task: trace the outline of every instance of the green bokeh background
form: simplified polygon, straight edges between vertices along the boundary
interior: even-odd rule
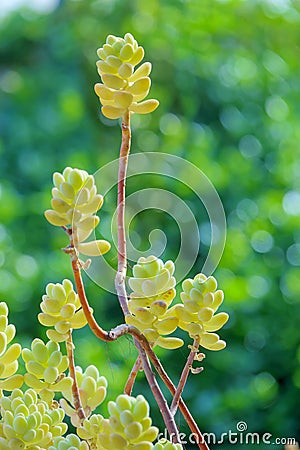
[[[108,34],[123,35],[129,30],[146,50],[146,59],[153,64],[151,97],[160,99],[160,108],[149,116],[133,118],[133,152],[161,151],[182,157],[197,165],[211,180],[222,199],[227,219],[227,240],[224,254],[215,274],[226,296],[222,309],[230,312],[230,321],[220,333],[229,345],[221,352],[207,352],[204,373],[189,378],[184,396],[203,431],[220,434],[229,430],[236,431],[236,422],[247,421],[249,431],[261,433],[269,432],[275,437],[299,437],[300,341],[299,333],[300,293],[300,127],[300,86],[299,77],[300,7],[297,1],[277,0],[211,1],[166,0],[145,2],[137,0],[65,0],[48,13],[22,8],[2,18],[0,24],[0,131],[1,182],[0,187],[0,297],[9,304],[10,318],[17,326],[19,341],[28,346],[32,338],[46,335],[36,318],[45,285],[71,276],[69,260],[60,250],[66,243],[64,234],[46,222],[42,212],[50,206],[51,173],[68,165],[93,172],[117,156],[120,140],[120,123],[102,118],[93,85],[100,80],[95,69],[96,53]],[[136,354],[129,338],[108,345],[98,342],[87,328],[75,334],[77,362],[84,367],[93,362],[109,380],[109,398],[113,398],[121,391]],[[197,264],[191,269],[190,277],[198,272],[209,247],[209,225],[205,212],[191,191],[179,183],[153,176],[144,176],[128,181],[128,193],[147,187],[167,187],[187,203],[197,218],[203,240]],[[130,228],[135,243],[142,250],[148,249],[148,233],[156,227],[165,230],[169,245],[162,258],[175,258],[178,247],[178,229],[169,215],[156,211],[144,211],[134,219]],[[87,292],[98,319],[106,329],[119,323],[122,319],[116,299],[86,278]],[[176,383],[187,349],[159,354]],[[107,198],[101,213],[100,233],[110,240],[110,218],[115,208],[113,190]],[[133,393],[143,392],[151,402],[154,422],[161,426],[161,418],[143,377],[139,377]],[[114,249],[106,260],[116,266],[116,253]],[[188,433],[182,417],[177,417],[181,430]],[[241,443],[234,448],[247,448]]]

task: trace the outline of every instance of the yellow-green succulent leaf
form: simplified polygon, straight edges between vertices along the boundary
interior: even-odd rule
[[[134,82],[144,77],[148,77],[151,72],[152,66],[150,62],[145,62],[133,73],[129,79],[130,82]]]
[[[214,351],[218,351],[224,349],[226,346],[226,342],[222,340],[219,340],[217,343],[210,345],[209,349]]]
[[[123,61],[128,61],[133,57],[134,53],[134,49],[132,44],[130,43],[126,43],[122,48],[120,52],[120,56]]]
[[[14,375],[18,369],[18,361],[16,360],[4,366],[4,369],[1,375],[1,378],[8,378]]]
[[[144,329],[142,325],[140,332],[141,331],[142,331],[144,335],[151,344],[154,345],[157,341],[160,336],[157,330],[153,328],[146,328]]]
[[[99,97],[104,100],[113,100],[114,92],[115,94],[116,90],[109,88],[103,84],[99,83],[97,83],[94,88],[95,92],[98,96]]]
[[[117,107],[118,106],[104,105],[106,106],[102,106],[101,110],[104,116],[110,119],[117,119],[121,117],[122,117],[125,112],[125,109]]]
[[[152,112],[156,110],[159,105],[159,104],[158,100],[154,99],[148,99],[150,100],[146,100],[140,103],[132,103],[129,109],[132,112],[140,114],[147,114]]]
[[[116,74],[118,71],[118,67],[116,66],[114,66],[104,61],[97,61],[96,65],[97,65],[98,72],[100,76],[105,73],[110,74]]]
[[[38,315],[38,319],[41,324],[45,326],[54,326],[56,322],[56,321],[55,317],[50,316],[49,314],[43,313],[39,313]]]
[[[2,353],[6,350],[7,344],[7,337],[5,333],[4,332],[0,332],[0,355],[2,355]]]
[[[144,57],[144,51],[143,47],[139,46],[136,50],[134,54],[130,60],[128,61],[134,66],[140,63]]]
[[[0,380],[0,389],[9,391],[13,391],[15,389],[20,389],[23,384],[24,379],[23,375],[17,374],[15,374],[3,380]]]
[[[134,95],[141,95],[145,93],[145,92],[148,93],[151,85],[151,81],[149,77],[143,77],[141,78],[140,78],[130,86],[127,89],[127,91]]]
[[[229,317],[230,316],[226,313],[224,312],[214,315],[211,319],[211,320],[205,323],[205,330],[211,332],[217,331],[221,328],[222,328],[224,324],[228,321]]]
[[[44,214],[46,218],[49,223],[55,226],[64,226],[68,224],[68,222],[66,218],[60,215],[59,214],[57,211],[51,210],[46,210],[44,213]]]
[[[200,321],[204,322],[208,322],[212,319],[214,312],[214,310],[210,308],[206,307],[203,307],[198,313],[198,317]]]
[[[158,300],[153,302],[152,302],[150,306],[150,312],[156,316],[157,317],[163,316],[166,313],[168,306],[166,302],[162,300]]]
[[[0,358],[0,363],[5,365],[10,364],[14,361],[18,359],[21,353],[21,348],[20,344],[16,343],[14,344],[12,344],[7,350]]]
[[[181,347],[184,343],[182,340],[182,339],[174,337],[165,337],[159,336],[157,340],[156,341],[156,345],[166,349],[176,349]]]
[[[76,329],[83,328],[87,323],[87,321],[84,313],[82,309],[79,309],[74,315],[70,322],[72,326],[72,328]],[[93,311],[91,308],[91,312]]]
[[[105,86],[112,89],[119,89],[124,88],[124,87],[126,84],[125,80],[124,80],[120,77],[116,75],[110,74],[104,73],[106,74],[102,74],[102,80]]]
[[[210,346],[216,344],[219,340],[219,336],[217,335],[219,334],[206,332],[201,335],[201,340],[200,342],[202,346],[207,347],[205,346]]]
[[[103,255],[109,251],[111,247],[110,243],[104,240],[96,240],[91,242],[83,243],[79,243],[77,248],[79,252],[85,255],[90,256],[99,256]]]
[[[125,80],[127,80],[132,76],[133,72],[133,65],[127,62],[124,62],[118,69],[118,75],[124,79]]]
[[[68,338],[68,334],[62,334],[52,329],[48,329],[50,330],[47,330],[46,334],[48,338],[58,343],[66,341]]]
[[[153,322],[156,318],[147,308],[140,307],[142,308],[139,308],[135,309],[134,313],[137,319],[143,323],[145,324],[149,324]]]
[[[217,310],[222,303],[224,299],[224,295],[223,291],[219,290],[218,290],[214,293],[214,297],[212,306],[215,311]]]
[[[155,327],[159,334],[162,335],[167,335],[174,332],[176,329],[178,325],[178,318],[176,317],[169,317],[161,320],[159,320],[155,323]]]
[[[117,107],[121,109],[125,109],[129,107],[133,100],[133,95],[130,93],[126,91],[117,91],[116,93],[115,91],[113,98],[115,103]]]

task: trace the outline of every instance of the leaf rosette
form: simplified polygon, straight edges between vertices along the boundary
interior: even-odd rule
[[[99,223],[100,220],[96,213],[102,206],[103,202],[103,196],[97,193],[94,177],[83,170],[67,167],[62,173],[56,172],[53,175],[53,184],[51,205],[53,209],[45,210],[45,216],[49,223],[55,226],[70,226],[72,231],[72,236],[73,244],[78,251],[83,254],[89,256],[97,256],[105,254],[111,247],[108,241],[102,240],[96,240],[85,242]]]
[[[68,334],[71,329],[76,329],[83,328],[87,322],[81,306],[79,298],[73,288],[73,284],[70,280],[66,279],[61,283],[49,283],[46,287],[46,294],[42,296],[42,301],[40,305],[42,313],[39,313],[38,318],[41,324],[47,327],[54,327],[54,329],[49,329],[46,333],[49,339],[56,342],[62,342],[68,340]]]
[[[158,107],[159,103],[157,100],[153,99],[144,100],[149,92],[151,84],[151,80],[149,76],[152,68],[151,63],[145,62],[135,70],[135,66],[141,62],[144,56],[144,49],[137,42],[131,34],[127,33],[123,38],[110,35],[106,38],[106,43],[96,51],[100,59],[97,63],[97,68],[103,83],[97,83],[95,86],[95,91],[102,105],[101,109],[104,116],[110,119],[117,119],[121,117],[128,111],[133,113],[146,114],[153,112]]]
[[[126,316],[126,323],[133,325],[139,329],[145,336],[153,347],[157,345],[164,348],[173,349],[177,348],[183,345],[183,341],[175,337],[165,337],[175,331],[178,325],[178,317],[174,314],[170,314],[168,309],[172,302],[176,294],[175,287],[176,281],[173,275],[175,270],[174,263],[170,260],[165,263],[154,256],[150,256],[146,258],[141,257],[133,268],[133,276],[129,280],[129,285],[133,291],[130,295],[128,307],[131,314]]]

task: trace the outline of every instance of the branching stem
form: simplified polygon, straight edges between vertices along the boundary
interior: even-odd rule
[[[118,269],[115,281],[115,286],[119,301],[125,317],[129,314],[125,281],[126,280],[127,266],[126,236],[125,229],[125,196],[126,178],[131,141],[130,114],[127,110],[122,119],[122,138],[119,161],[118,184],[117,213],[118,237]],[[167,402],[161,391],[153,373],[143,346],[141,342],[150,348],[148,341],[143,339],[141,333],[137,333],[131,326],[133,336],[135,337],[134,342],[138,350],[142,365],[150,387],[161,411],[166,426],[170,434],[173,438],[175,442],[179,442],[179,434],[173,417],[170,412]]]
[[[124,389],[124,393],[128,395],[131,395],[133,387],[134,384],[138,373],[141,370],[142,366],[142,362],[140,358],[140,356],[138,356],[133,366],[129,376],[126,382]]]
[[[118,339],[121,335],[130,334],[133,336],[135,344],[139,352],[139,357],[150,387],[159,406],[164,419],[165,424],[171,437],[174,442],[179,442],[179,433],[172,414],[155,378],[148,360],[147,354],[158,374],[161,378],[173,396],[177,392],[176,388],[167,374],[164,369],[147,340],[135,327],[124,324],[117,327],[109,332],[102,329],[98,324],[94,317],[86,296],[81,274],[81,267],[72,237],[72,231],[69,229],[64,229],[70,237],[70,247],[64,251],[70,254],[77,292],[86,318],[89,325],[94,334],[103,341],[112,341]],[[117,212],[118,234],[118,269],[115,281],[116,290],[121,307],[125,317],[129,314],[126,288],[125,284],[127,268],[125,221],[125,191],[127,168],[131,142],[130,119],[130,114],[127,112],[124,116],[122,122],[122,140],[120,152],[118,180],[118,201]],[[177,395],[180,409],[191,430],[197,437],[197,443],[200,450],[209,450],[209,449],[195,421],[181,397],[182,389]],[[125,389],[131,392],[137,371],[137,365],[132,371]]]
[[[90,307],[86,296],[81,274],[80,264],[77,256],[75,257],[71,257],[72,262],[72,266],[76,287],[79,298],[87,321],[89,326],[95,335],[102,340],[107,341],[111,341],[113,340],[110,336],[108,332],[102,329],[98,324],[93,315],[92,309]]]
[[[66,346],[67,354],[69,362],[69,367],[70,375],[73,381],[72,387],[72,391],[73,401],[74,407],[81,422],[86,418],[81,402],[79,390],[77,382],[76,375],[74,355],[74,346],[72,338],[72,330],[69,330],[68,334],[68,338],[66,342]]]
[[[123,324],[108,332],[103,330],[98,324],[94,318],[86,297],[81,275],[79,262],[77,257],[71,255],[73,271],[77,290],[86,319],[91,329],[98,338],[105,341],[113,341],[126,334],[131,334],[141,345],[149,356],[159,376],[168,388],[173,396],[177,390],[175,386],[167,374],[146,338],[134,327]],[[209,450],[209,449],[196,423],[181,397],[179,403],[179,407],[191,431],[197,436],[198,446],[201,450]]]
[[[162,415],[169,434],[172,442],[176,443],[180,443],[180,438],[178,430],[175,422],[174,417],[171,413],[166,400],[158,384],[154,374],[149,363],[148,358],[144,349],[140,344],[140,343],[135,340],[135,344],[139,352],[140,357],[142,361],[144,371],[149,385],[151,389]]]
[[[180,396],[179,403],[179,408],[185,419],[192,433],[196,436],[198,448],[201,450],[209,450],[209,448],[205,441],[205,440],[198,426],[186,405],[182,398]],[[156,370],[159,375],[173,396],[174,394],[175,396],[176,388],[175,386],[164,369],[162,365],[156,355],[151,348],[147,353],[149,355],[150,359]]]

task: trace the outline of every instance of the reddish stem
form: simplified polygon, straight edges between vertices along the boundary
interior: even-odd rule
[[[118,237],[118,269],[115,281],[115,285],[118,297],[121,307],[125,316],[129,314],[127,302],[127,296],[125,283],[127,268],[126,234],[125,231],[125,194],[126,178],[131,141],[130,118],[130,113],[127,111],[124,115],[122,121],[122,138],[119,161],[118,184],[117,215]]]
[[[142,366],[142,362],[139,356],[138,356],[133,366],[131,371],[124,388],[124,393],[128,395],[131,395],[133,387],[134,384],[138,373],[141,370]]]
[[[176,388],[162,366],[159,360],[150,346],[146,338],[134,327],[126,325],[122,325],[118,327],[110,332],[104,331],[97,323],[93,316],[86,297],[81,275],[79,262],[77,256],[71,254],[72,265],[76,287],[83,310],[88,323],[91,329],[98,338],[105,341],[112,341],[117,339],[124,334],[131,334],[143,347],[149,356],[157,372],[173,396],[176,392]],[[209,450],[209,449],[196,423],[181,397],[179,400],[179,407],[192,432],[196,435],[199,442],[198,447],[202,450]]]
[[[79,262],[77,256],[71,256],[73,272],[78,296],[79,296],[80,302],[86,318],[89,326],[95,335],[102,340],[107,341],[111,341],[113,340],[110,336],[108,332],[102,329],[98,324],[93,315],[92,309],[90,307],[88,301],[86,297],[85,291],[81,275],[81,272]]]
[[[135,344],[138,349],[142,362],[144,371],[149,385],[162,415],[170,437],[171,442],[180,443],[180,436],[175,422],[174,417],[171,413],[166,400],[158,384],[154,374],[149,363],[148,358],[144,349],[136,339]]]
[[[97,337],[105,341],[112,341],[124,334],[131,334],[138,349],[149,384],[160,406],[165,422],[170,434],[175,435],[175,441],[178,441],[178,431],[175,422],[172,422],[172,417],[165,399],[158,386],[148,361],[146,351],[158,373],[172,394],[176,394],[176,388],[166,373],[157,357],[150,346],[146,338],[134,327],[122,325],[108,333],[99,326],[94,318],[86,297],[81,275],[80,266],[77,256],[72,244],[72,238],[70,230],[66,230],[71,238],[71,246],[69,253],[71,253],[72,266],[77,290],[86,319],[91,329]],[[118,183],[118,208],[117,212],[118,234],[118,269],[115,281],[116,290],[121,307],[125,316],[129,314],[126,289],[125,285],[127,266],[125,225],[125,189],[128,160],[128,156],[130,151],[131,135],[130,128],[130,114],[128,111],[124,116],[122,122],[122,142],[120,152]],[[198,447],[202,450],[209,450],[197,425],[181,397],[179,399],[179,407],[191,430],[198,438]],[[158,394],[161,399],[157,399]]]
[[[79,390],[77,382],[75,366],[74,355],[74,346],[72,338],[72,332],[70,329],[68,333],[68,338],[66,342],[66,346],[67,354],[69,362],[69,367],[70,375],[73,381],[72,388],[73,405],[81,422],[86,418],[81,402]]]
[[[209,448],[205,441],[205,440],[198,426],[182,398],[180,398],[179,403],[179,408],[183,415],[192,433],[194,433],[197,437],[197,445],[200,450],[209,450]],[[164,369],[159,360],[151,348],[147,352],[153,364],[159,375],[173,396],[174,394],[175,396],[176,388],[175,386]]]

